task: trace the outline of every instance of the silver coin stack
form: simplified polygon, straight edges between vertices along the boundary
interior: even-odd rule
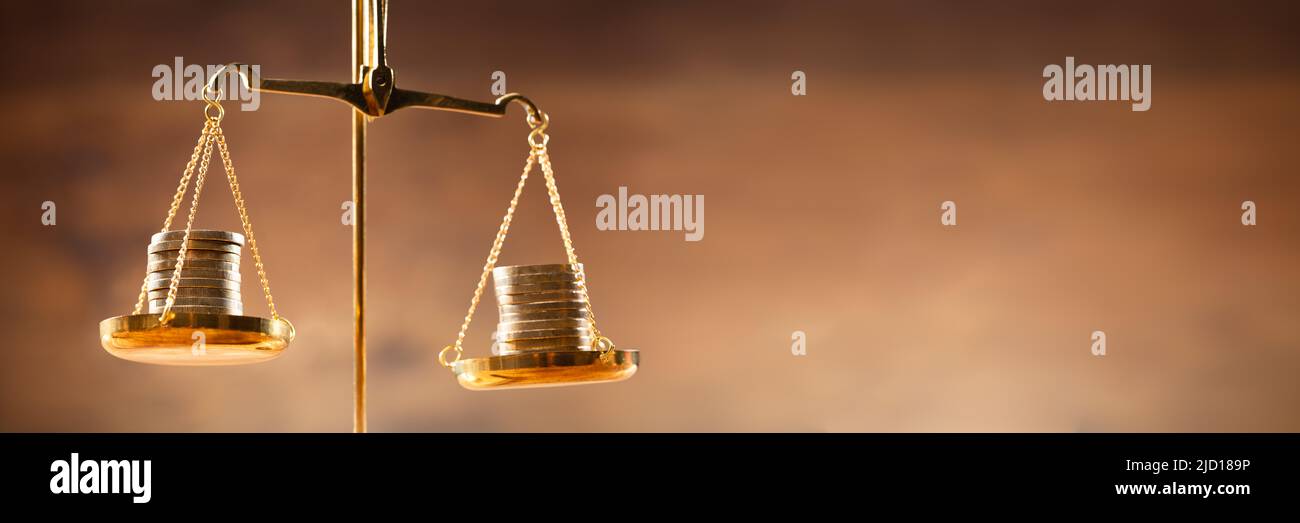
[[[580,284],[581,265],[552,264],[498,267],[492,270],[500,319],[495,337],[500,355],[542,351],[574,351],[591,350],[592,334],[587,312],[588,300],[584,289]]]
[[[238,265],[245,240],[243,235],[233,232],[210,230],[191,230],[185,257],[172,310],[178,312],[243,315],[243,307],[240,292],[241,278]],[[148,250],[148,274],[146,280],[150,313],[161,313],[164,308],[185,232],[185,230],[161,232],[153,235]]]

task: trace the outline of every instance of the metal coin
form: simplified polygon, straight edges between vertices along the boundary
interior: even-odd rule
[[[186,264],[181,271],[181,276],[182,280],[191,278],[224,280],[237,283],[241,281],[241,276],[239,272],[230,271],[212,270],[196,268],[192,269]],[[147,280],[170,280],[175,272],[174,270],[164,270],[162,271],[155,271],[148,274]]]
[[[178,289],[204,288],[229,290],[238,292],[241,288],[241,283],[237,281],[232,281],[223,279],[207,278],[193,278],[183,277],[179,280]],[[165,290],[169,288],[171,283],[171,278],[163,278],[146,280],[146,289],[149,291],[160,290]]]
[[[541,293],[509,295],[497,296],[498,303],[502,305],[525,304],[573,301],[585,301],[586,297],[585,293],[577,291],[553,291]]]
[[[181,287],[177,289],[177,298],[201,297],[222,298],[234,300],[241,300],[241,295],[239,290],[205,287]],[[149,299],[154,300],[166,299],[166,298],[171,289],[166,288],[147,291]]]
[[[493,269],[493,274],[494,278],[511,278],[519,276],[528,275],[563,273],[575,274],[581,271],[581,264],[574,266],[567,264],[546,264],[542,265],[527,265],[505,266],[497,267]]]
[[[228,308],[239,307],[243,307],[243,302],[238,299],[222,298],[212,298],[194,297],[180,298],[178,297],[173,304],[177,306],[206,307],[223,307]],[[165,298],[157,298],[153,299],[149,299],[149,306],[163,306],[167,303]]]
[[[174,306],[192,307],[196,306],[213,307],[229,309],[238,308],[242,308],[242,302],[240,296],[228,297],[206,296],[188,296],[180,295],[178,290],[177,302]],[[197,299],[216,299],[227,300],[231,302],[238,303],[238,305],[197,305],[189,302]],[[165,305],[166,297],[166,291],[163,291],[161,295],[151,294],[149,298],[151,307],[155,306],[160,308]]]
[[[575,280],[567,282],[553,282],[529,284],[505,285],[498,285],[495,290],[497,296],[559,291],[577,291],[581,289]]]
[[[591,336],[591,331],[587,328],[566,328],[564,329],[528,330],[498,332],[498,341],[512,342],[522,340],[561,338],[577,338],[575,337],[587,338]]]
[[[577,275],[573,273],[553,273],[549,274],[534,274],[505,277],[494,276],[494,285],[497,287],[518,285],[525,284],[534,284],[558,282],[573,282],[577,280]]]
[[[497,306],[501,315],[526,313],[546,311],[563,310],[571,310],[575,309],[582,310],[587,307],[587,301],[558,301],[554,302],[537,303],[521,304],[504,304]]]
[[[561,345],[553,347],[545,347],[526,349],[513,349],[498,346],[498,350],[497,354],[502,356],[519,354],[543,352],[549,353],[554,352],[570,352],[589,351],[593,350],[590,346],[582,345]]]
[[[554,329],[571,328],[590,328],[590,323],[585,317],[580,319],[576,318],[555,320],[519,321],[503,322],[499,323],[497,328],[498,332],[508,332],[528,330]]]
[[[580,319],[584,321],[588,318],[587,312],[584,307],[574,309],[564,309],[544,311],[523,312],[509,313],[502,312],[499,317],[499,321],[503,323],[528,322],[550,320],[576,320]]]
[[[201,278],[192,278],[192,281],[181,280],[181,284],[174,289],[179,293],[190,293],[193,295],[198,295],[217,292],[239,294],[239,286],[238,282],[223,282],[220,280],[207,280],[207,277],[202,279],[206,281],[193,281]],[[164,294],[168,291],[170,282],[165,280],[160,280],[156,282],[150,282],[147,286],[149,293],[155,293],[160,290]]]
[[[196,229],[191,229],[189,238],[191,241],[196,240],[201,240],[216,241],[236,244],[241,245],[245,245],[245,238],[241,233],[216,230]],[[171,241],[180,241],[184,239],[185,230],[173,230],[154,234],[151,238],[150,243],[157,243]]]
[[[200,314],[214,314],[236,316],[243,316],[245,312],[241,309],[231,309],[215,307],[174,307],[172,309],[173,314],[183,314],[187,313]],[[147,312],[150,314],[160,314],[163,310],[163,306],[156,309],[152,309]]]
[[[187,305],[211,307],[226,307],[230,308],[237,307],[242,307],[242,302],[238,300],[221,298],[187,297],[183,298],[177,297],[173,305]],[[154,299],[150,301],[150,306],[161,306],[165,305],[166,299]]]
[[[188,244],[188,250],[216,251],[237,254],[241,252],[242,246],[232,243],[191,239]],[[174,251],[179,252],[182,245],[182,241],[165,241],[150,244],[148,248],[150,254]]]
[[[553,350],[559,348],[589,348],[592,341],[591,337],[568,337],[564,338],[554,338],[530,340],[508,341],[498,341],[498,347],[502,350],[529,350],[548,349]]]
[[[185,269],[202,269],[228,271],[239,272],[239,264],[219,260],[197,259],[187,259],[185,263]],[[174,269],[175,265],[175,260],[168,262],[157,262],[148,264],[147,269],[150,272],[154,272]]]
[[[232,302],[239,303],[238,307],[242,307],[242,301],[240,295],[226,296],[205,296],[185,295],[178,289],[177,301],[186,300],[179,305],[188,306],[197,306],[188,302],[188,300],[201,299],[219,299],[228,300]],[[165,305],[167,290],[162,290],[150,293],[149,298],[151,303],[155,302],[160,306]],[[230,305],[201,305],[203,306],[224,307],[226,308],[235,307]],[[218,289],[199,289],[206,291],[221,291]]]
[[[239,263],[241,255],[237,252],[233,253],[203,250],[188,250],[185,259],[189,260],[194,259],[200,259],[220,261],[231,263]],[[150,253],[148,256],[148,263],[153,264],[163,262],[169,262],[174,264],[179,257],[179,251],[169,251],[161,253]]]
[[[219,307],[185,306],[173,306],[172,311],[178,313],[190,312],[193,313],[219,314],[236,315],[242,315],[243,311],[242,307],[233,308]],[[158,306],[150,306],[149,311],[150,314],[158,314],[163,311],[164,306],[160,305]]]

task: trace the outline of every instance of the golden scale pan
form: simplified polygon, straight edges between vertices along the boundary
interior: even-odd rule
[[[462,387],[472,390],[485,390],[497,388],[519,388],[560,386],[587,383],[615,382],[630,378],[637,370],[639,363],[639,350],[613,349],[612,355],[604,357],[597,351],[560,351],[531,353],[464,359],[453,364],[453,371]]]
[[[103,320],[100,324],[101,344],[110,354],[123,359],[141,363],[186,366],[233,365],[265,362],[278,357],[288,346],[295,334],[293,324],[282,318],[277,320],[250,316],[179,312],[164,326],[158,314],[138,314],[119,316]],[[203,333],[203,351],[196,350],[196,332]]]
[[[276,313],[255,240],[220,127],[224,111],[220,106],[221,90],[214,87],[218,71],[203,92],[206,103],[204,129],[182,179],[161,234],[167,234],[192,176],[197,174],[193,198],[185,229],[186,247],[195,242],[190,236],[214,143],[219,149],[272,317],[268,318],[216,312],[186,310],[176,304],[177,283],[188,270],[178,264],[173,273],[170,291],[162,311],[143,312],[145,286],[141,287],[141,297],[134,313],[105,319],[99,325],[102,346],[109,354],[126,360],[147,364],[189,366],[235,365],[265,362],[280,356],[295,338],[294,326]],[[586,309],[595,337],[591,346],[578,349],[531,351],[462,359],[461,342],[482,292],[484,283],[498,254],[525,180],[535,162],[541,162],[572,266],[580,272],[560,206],[545,145],[548,138],[544,132],[549,119],[524,97],[511,94],[498,99],[498,106],[514,101],[525,105],[533,131],[529,138],[532,151],[493,249],[457,341],[438,354],[438,361],[451,370],[463,387],[472,390],[541,387],[621,381],[634,375],[639,365],[639,351],[618,349],[596,329],[588,304]],[[176,261],[186,257],[184,248]],[[585,300],[585,276],[581,288]],[[248,78],[238,71],[247,86]]]

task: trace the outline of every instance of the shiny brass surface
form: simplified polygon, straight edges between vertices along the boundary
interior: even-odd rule
[[[102,321],[99,326],[101,343],[105,350],[116,357],[140,363],[189,366],[237,365],[261,362],[276,358],[284,351],[296,334],[291,322],[283,318],[276,320],[249,316],[191,313],[175,311],[174,316],[166,325],[160,324],[158,314],[142,314],[113,317]],[[198,340],[195,332],[202,332],[202,347],[196,347]]]
[[[353,289],[354,319],[354,382],[353,433],[364,433],[368,431],[366,388],[367,364],[365,330],[366,281],[365,277],[366,175],[366,157],[367,116],[359,105],[357,110],[352,112],[352,196],[354,204],[354,215],[352,235],[354,284]],[[353,5],[353,68],[359,88],[376,53],[371,53],[368,43],[380,39],[386,24],[386,0],[356,0]],[[377,4],[382,4],[382,9],[377,9],[376,16],[368,12],[368,8],[374,10]]]
[[[635,374],[639,366],[639,351],[616,349],[603,354],[595,351],[574,351],[534,352],[492,357],[463,359],[452,364],[452,369],[462,387],[472,390],[486,390],[512,388],[533,388],[622,381]]]
[[[391,86],[396,80],[391,68],[366,70],[357,82],[349,84],[332,82],[271,79],[259,79],[250,87],[265,92],[313,96],[333,99],[346,103],[366,115],[372,117],[378,117],[406,107],[440,110],[483,116],[500,117],[505,115],[508,103],[483,102],[458,98],[445,95],[394,88],[374,90],[375,83],[380,83]]]
[[[531,117],[540,118],[541,112],[530,100],[516,93],[507,94],[492,102],[482,102],[438,94],[402,89],[396,86],[394,70],[386,63],[386,39],[388,8],[386,0],[357,0],[354,4],[354,70],[356,74],[353,83],[277,79],[269,78],[250,78],[239,73],[248,88],[265,92],[322,97],[344,102],[372,119],[406,107],[441,110],[481,116],[502,117],[511,102],[519,102],[526,106]],[[231,70],[242,71],[237,62]]]

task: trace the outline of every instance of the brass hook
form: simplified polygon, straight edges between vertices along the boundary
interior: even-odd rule
[[[549,123],[549,117],[538,108],[535,103],[526,97],[518,93],[509,93],[500,97],[496,100],[495,104],[502,107],[511,102],[516,102],[524,106],[527,111],[527,123],[536,131],[544,131]]]
[[[232,62],[221,66],[211,76],[201,92],[202,97],[207,106],[204,110],[205,116],[210,120],[219,122],[224,116],[225,111],[220,101],[224,93],[220,88],[216,87],[218,80],[231,69],[241,81],[246,90],[252,91],[251,82],[248,76],[243,70],[244,64]],[[214,108],[218,111],[214,117],[208,111]],[[215,93],[210,98],[209,93]]]

